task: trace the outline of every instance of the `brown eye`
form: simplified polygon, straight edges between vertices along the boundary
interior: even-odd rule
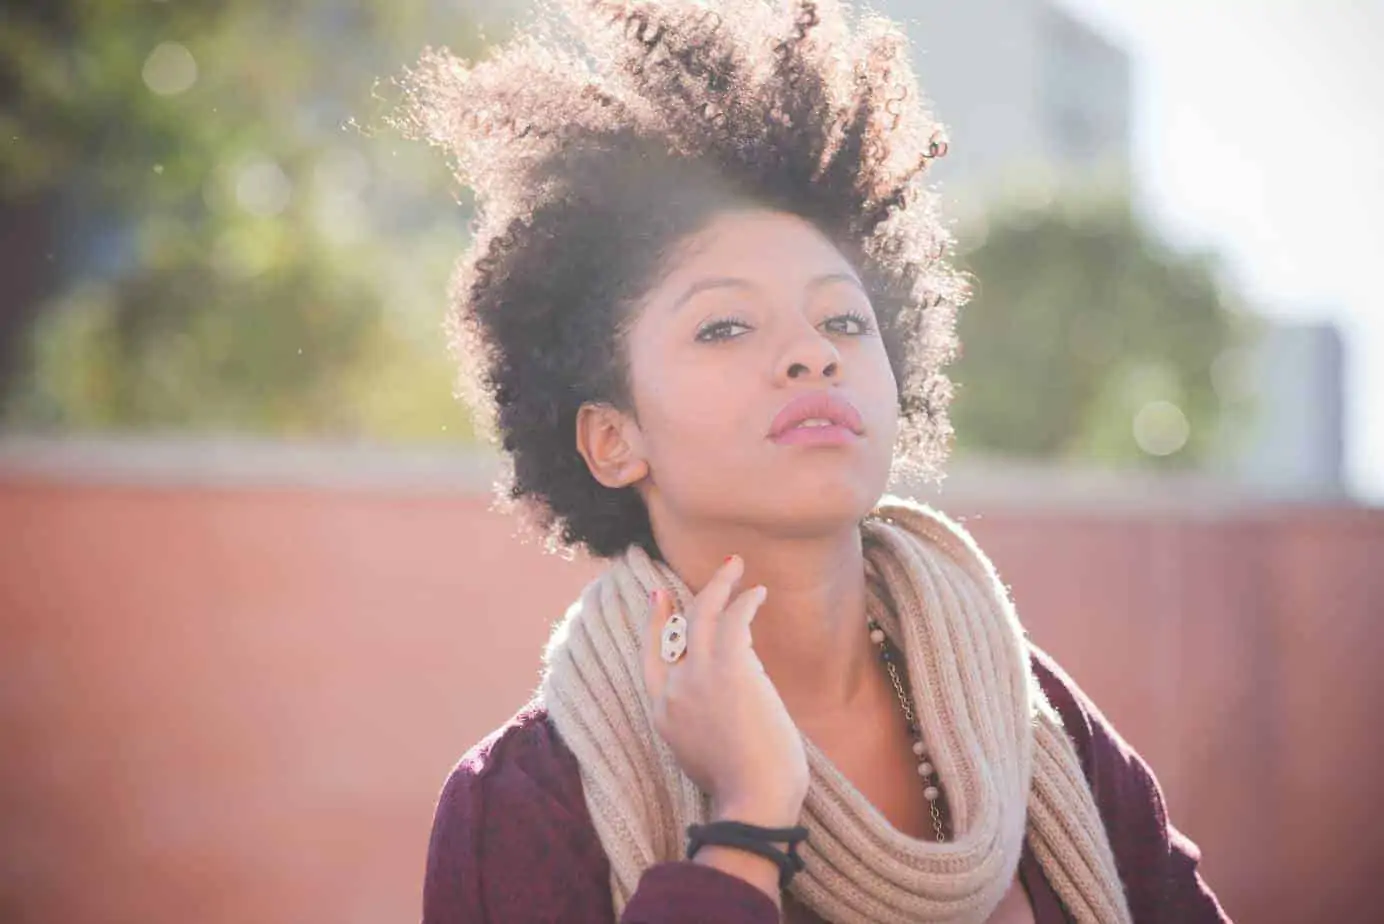
[[[733,319],[720,319],[707,322],[698,329],[695,339],[699,342],[715,342],[729,340],[742,335],[750,329],[747,324]]]
[[[870,333],[874,329],[869,319],[863,315],[855,312],[848,312],[833,317],[824,322],[824,326],[829,332],[849,336],[858,336]]]

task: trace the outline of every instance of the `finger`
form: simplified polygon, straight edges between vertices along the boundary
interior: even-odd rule
[[[758,611],[767,597],[767,589],[762,584],[743,591],[728,605],[718,621],[718,647],[735,646],[752,647],[751,625]]]
[[[643,664],[646,687],[651,700],[656,702],[662,694],[666,681],[669,665],[661,658],[662,630],[673,611],[672,595],[665,589],[659,587],[651,594],[650,614],[644,630],[643,645]]]
[[[689,624],[689,647],[708,651],[714,647],[719,619],[744,572],[744,561],[737,555],[728,556],[693,600],[686,614]]]

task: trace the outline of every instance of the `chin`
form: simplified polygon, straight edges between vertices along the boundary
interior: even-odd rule
[[[797,476],[779,480],[768,494],[767,513],[794,532],[829,532],[846,525],[859,523],[875,506],[887,488],[888,473],[873,474],[838,472],[801,472]]]

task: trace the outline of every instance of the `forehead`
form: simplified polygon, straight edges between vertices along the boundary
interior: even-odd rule
[[[685,281],[689,278],[711,274],[750,279],[772,277],[787,281],[801,276],[805,280],[824,273],[852,271],[849,261],[812,223],[796,215],[766,210],[746,210],[721,213],[679,247],[670,266],[669,280]]]

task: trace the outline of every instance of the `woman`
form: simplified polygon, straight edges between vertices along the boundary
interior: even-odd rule
[[[757,2],[562,0],[570,31],[534,30],[474,68],[435,54],[413,75],[415,127],[454,155],[461,180],[477,192],[481,221],[457,280],[456,340],[477,409],[488,414],[511,466],[509,496],[536,516],[556,546],[582,549],[610,563],[557,627],[536,700],[465,756],[442,791],[431,842],[422,915],[429,924],[548,921],[581,922],[1126,922],[1225,920],[1196,871],[1197,851],[1167,823],[1155,778],[1062,672],[1030,644],[991,565],[960,526],[925,506],[881,498],[892,474],[936,475],[951,436],[946,416],[956,308],[965,295],[923,176],[946,142],[916,93],[901,36],[884,20],[848,21],[834,1],[799,0],[784,12]]]

